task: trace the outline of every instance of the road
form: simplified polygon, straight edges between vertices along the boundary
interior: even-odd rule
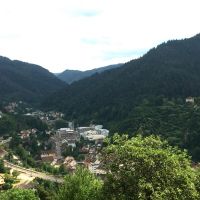
[[[8,167],[14,170],[19,172],[24,173],[30,176],[40,178],[46,180],[48,180],[54,182],[63,183],[64,181],[64,179],[60,177],[52,175],[51,175],[44,173],[40,172],[30,169],[24,168],[20,166],[13,164],[5,160],[4,159],[4,163],[5,167]]]

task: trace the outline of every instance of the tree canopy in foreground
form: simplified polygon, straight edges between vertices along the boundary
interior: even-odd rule
[[[197,177],[195,171],[191,167],[190,159],[187,154],[187,152],[179,150],[178,148],[169,146],[166,141],[161,141],[160,137],[151,136],[144,138],[140,136],[134,137],[130,139],[124,135],[123,136],[115,135],[113,138],[112,144],[110,144],[105,148],[102,156],[105,169],[108,171],[104,183],[103,190],[105,199],[125,200],[129,199],[151,200],[161,200],[165,199],[176,200],[174,199],[183,200],[195,200],[200,198],[198,193],[197,182]]]
[[[41,200],[45,199],[60,200],[195,200],[200,199],[200,170],[191,167],[191,161],[186,151],[182,151],[175,147],[171,147],[166,141],[162,141],[159,137],[151,136],[144,138],[141,136],[137,136],[130,139],[125,135],[121,136],[115,135],[109,142],[102,152],[102,166],[107,172],[102,182],[85,168],[78,168],[74,174],[69,174],[65,177],[65,181],[63,185],[54,188],[50,187],[53,192],[49,192],[50,195],[43,191],[37,192],[40,194]],[[0,193],[0,200],[36,200],[38,199],[32,190],[26,190],[13,189]]]
[[[4,192],[1,192],[0,195],[0,200],[39,200],[38,196],[37,198],[33,190],[23,189],[10,189],[12,190],[8,190]]]
[[[70,175],[70,174],[65,177],[65,181],[63,186],[60,189],[57,195],[56,200],[98,200],[100,199],[102,184],[103,183],[92,174],[91,175],[90,171],[84,168],[78,168],[74,174],[72,175]]]

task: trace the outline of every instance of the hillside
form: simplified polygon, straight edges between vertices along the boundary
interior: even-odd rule
[[[64,87],[65,83],[61,81],[55,76],[47,70],[37,65],[27,63],[15,60],[13,61],[5,57],[0,57],[0,101],[7,100],[23,100],[30,103],[35,103],[41,101],[45,97]]]
[[[87,122],[91,120],[97,121],[99,123],[106,123],[115,122],[128,119],[130,115],[134,112],[134,107],[144,99],[152,99],[159,96],[170,98],[184,98],[188,96],[200,96],[200,35],[195,35],[197,36],[188,39],[171,41],[162,44],[151,50],[141,58],[131,61],[119,68],[107,71],[100,74],[96,74],[90,77],[74,83],[61,92],[56,93],[55,98],[48,98],[45,102],[45,107],[49,109],[58,109],[64,111],[69,119],[76,119],[82,122]]]
[[[114,64],[116,65],[111,65],[99,68],[97,68],[90,70],[85,71],[73,70],[66,70],[63,72],[59,74],[56,74],[58,78],[67,83],[70,84],[76,81],[80,80],[84,78],[89,77],[96,73],[102,73],[104,71],[109,70],[120,67],[124,64]]]

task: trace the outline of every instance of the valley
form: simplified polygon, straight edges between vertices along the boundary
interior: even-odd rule
[[[44,112],[27,106],[27,104],[21,101],[19,102],[11,102],[3,107],[3,112],[1,112],[1,120],[5,122],[0,124],[0,130],[5,130],[1,138],[1,147],[0,147],[5,168],[8,168],[19,173],[18,177],[22,177],[22,184],[24,188],[29,187],[29,184],[32,185],[32,181],[27,182],[27,184],[24,184],[23,177],[29,176],[35,178],[39,178],[44,180],[51,181],[58,183],[62,183],[64,181],[62,177],[66,174],[74,172],[79,165],[84,166],[89,169],[91,173],[99,175],[104,174],[103,170],[99,169],[100,162],[98,159],[100,150],[101,150],[104,139],[108,136],[109,132],[107,129],[103,129],[103,125],[97,125],[91,124],[87,127],[75,127],[74,122],[69,122],[63,119],[65,114],[53,111],[49,112]],[[12,124],[9,128],[7,126],[8,122]],[[16,187],[21,187],[18,183]]]
[[[46,200],[71,198],[76,193],[80,195],[86,195],[86,199],[115,199],[119,195],[119,200],[132,199],[133,194],[136,200],[141,193],[143,199],[155,199],[156,190],[160,199],[165,199],[169,197],[168,191],[174,190],[181,188],[180,194],[175,192],[173,199],[181,199],[182,192],[186,196],[182,199],[198,199],[200,195],[199,191],[200,133],[200,34],[191,38],[180,40],[168,41],[153,48],[143,56],[123,64],[113,65],[83,72],[66,70],[65,75],[61,78],[61,74],[54,75],[47,70],[37,65],[9,59],[4,57],[0,57],[0,155],[1,191],[2,195],[21,188],[23,193],[25,188],[33,189],[35,197]]]

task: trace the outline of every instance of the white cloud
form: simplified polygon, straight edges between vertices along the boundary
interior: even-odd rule
[[[127,61],[142,54],[146,50],[164,41],[171,39],[178,39],[193,36],[199,32],[198,21],[200,18],[200,13],[198,10],[200,3],[198,0],[150,0],[59,0],[0,0],[0,55],[7,56],[13,59],[17,59],[34,63],[39,64],[54,72],[59,72],[67,68],[74,69],[87,69],[114,63]]]

